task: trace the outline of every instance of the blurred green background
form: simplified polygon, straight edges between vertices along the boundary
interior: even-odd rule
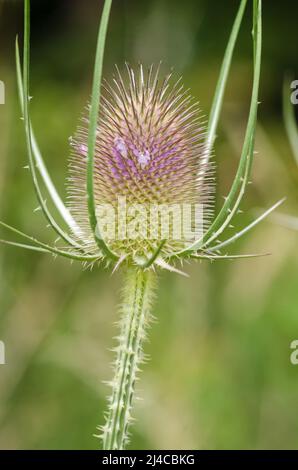
[[[298,367],[290,363],[290,342],[298,338],[297,234],[266,221],[229,249],[230,253],[271,252],[272,256],[250,260],[207,262],[185,266],[191,279],[161,272],[159,292],[154,311],[158,322],[152,326],[149,342],[144,349],[152,358],[143,368],[138,394],[144,399],[136,404],[131,448],[180,449],[298,448]],[[0,246],[0,338],[6,345],[6,366],[0,366],[0,449],[96,449],[100,444],[92,435],[103,417],[108,389],[101,381],[111,378],[112,347],[116,330],[118,295],[122,277],[99,269],[90,274],[69,261]],[[105,76],[111,76],[114,63],[122,66],[123,62],[150,64],[162,60],[164,71],[172,67],[183,75],[185,84],[199,100],[204,114],[208,115],[219,68],[239,0],[222,1],[194,0],[116,0],[113,6],[106,51]],[[32,0],[32,118],[48,167],[63,196],[69,150],[68,139],[74,132],[78,119],[90,93],[94,53],[101,2],[93,0]],[[298,213],[298,173],[285,135],[281,110],[281,91],[284,74],[288,69],[298,78],[297,25],[298,5],[296,0],[272,1],[263,3],[264,37],[261,101],[253,178],[242,207],[245,212],[234,221],[239,228],[252,219],[258,210],[287,195],[287,200],[281,210],[294,215]],[[14,64],[14,40],[17,33],[22,36],[22,1],[0,1],[0,78],[6,84],[6,104],[0,106],[0,218],[45,241],[55,240],[39,212],[33,213],[36,203],[26,164],[25,143],[17,98]],[[217,206],[228,191],[238,163],[248,111],[252,76],[251,7],[249,3],[234,59],[215,149],[217,173]],[[12,237],[1,228],[0,238]]]

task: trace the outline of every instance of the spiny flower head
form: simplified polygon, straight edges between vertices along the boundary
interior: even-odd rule
[[[164,237],[162,252],[167,256],[181,250],[192,241],[181,232],[181,237],[173,237],[176,220],[173,213],[174,204],[183,218],[182,207],[199,205],[204,207],[202,227],[206,226],[211,213],[212,181],[208,176],[211,170],[210,165],[205,163],[204,128],[198,105],[181,84],[181,80],[173,82],[171,73],[161,80],[159,72],[152,67],[145,73],[141,64],[136,72],[127,64],[125,76],[121,75],[118,68],[111,84],[104,81],[102,92],[100,113],[98,122],[94,166],[94,195],[96,207],[111,208],[110,214],[98,215],[98,228],[110,249],[120,257],[124,256],[135,259],[148,259],[157,248]],[[98,249],[89,222],[86,192],[87,155],[88,151],[88,120],[85,116],[71,143],[72,150],[68,191],[70,210],[80,229],[80,243],[84,243],[89,252],[97,253]],[[110,231],[104,236],[103,215],[105,224],[115,229],[112,236]],[[121,216],[125,218],[126,233],[120,233]],[[170,225],[166,236],[162,226],[163,222]],[[153,207],[161,210],[154,218],[151,211]],[[134,236],[127,232],[134,226]],[[120,214],[119,209],[125,210],[125,214]]]
[[[128,265],[135,264],[144,269],[156,266],[175,271],[171,261],[177,259],[217,259],[238,258],[221,252],[260,222],[284,201],[279,201],[254,221],[225,240],[220,240],[237,214],[248,184],[253,159],[261,63],[261,0],[254,1],[253,30],[254,72],[249,115],[238,168],[228,194],[216,217],[212,217],[212,200],[214,180],[209,162],[215,139],[231,60],[245,5],[241,2],[218,81],[211,109],[206,134],[197,104],[178,82],[173,82],[170,74],[161,80],[158,69],[150,68],[145,74],[141,65],[136,73],[128,66],[125,78],[117,71],[111,83],[102,84],[102,71],[104,50],[111,0],[106,0],[99,29],[90,105],[73,141],[68,189],[69,207],[66,207],[50,177],[34,136],[30,116],[30,0],[25,0],[23,71],[17,42],[16,47],[18,86],[23,116],[28,156],[28,164],[39,205],[49,225],[66,245],[60,246],[47,244],[2,222],[2,226],[32,242],[26,245],[7,240],[1,242],[28,249],[61,256],[82,262],[91,267],[103,258],[117,268],[125,259]],[[173,232],[185,219],[184,207],[203,206],[203,217],[199,218],[199,233],[197,233],[197,220],[190,217],[190,230],[174,236]],[[40,176],[52,201],[66,225],[59,224],[48,205],[39,182]],[[151,206],[166,208],[167,215],[151,219]],[[169,214],[173,205],[180,207],[180,221]],[[127,213],[119,205],[119,200],[129,206]],[[102,215],[102,209],[108,208],[108,217]],[[148,233],[148,212],[150,216],[150,237]],[[141,207],[139,214],[129,210]],[[122,220],[130,230],[123,231]],[[105,230],[105,225],[115,231]],[[183,213],[181,221],[181,205]]]

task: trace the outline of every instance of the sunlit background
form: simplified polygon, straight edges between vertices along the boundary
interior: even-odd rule
[[[273,253],[264,258],[186,265],[190,279],[161,272],[159,291],[154,311],[157,322],[151,326],[150,341],[144,348],[152,359],[143,368],[135,414],[136,422],[132,435],[131,448],[163,449],[298,448],[298,367],[290,363],[290,343],[298,337],[298,266],[297,249],[298,233],[276,225],[268,220],[231,247],[229,253]],[[79,264],[6,246],[0,246],[0,339],[6,344],[6,365],[0,365],[0,449],[96,449],[101,444],[92,435],[102,420],[108,389],[102,382],[111,378],[112,349],[116,332],[118,293],[122,277],[101,269],[84,273]],[[177,0],[114,0],[105,57],[105,77],[110,78],[115,63],[122,67],[125,62],[148,65],[161,61],[165,72],[173,67],[200,102],[204,114],[208,116],[221,61],[239,1]],[[78,120],[90,94],[96,38],[102,2],[94,0],[32,0],[32,118],[47,165],[60,191],[64,196],[69,150],[68,138],[74,133]],[[282,119],[281,93],[284,74],[289,71],[298,78],[297,22],[298,5],[296,0],[275,1],[263,1],[264,39],[258,132],[252,181],[242,206],[244,213],[234,221],[238,229],[253,219],[260,210],[268,207],[283,196],[288,198],[280,211],[298,216],[298,172],[286,136]],[[17,98],[14,61],[14,41],[17,33],[22,37],[22,1],[0,1],[0,79],[6,84],[6,104],[0,106],[0,218],[45,241],[54,241],[55,237],[47,227],[40,212],[32,212],[37,205],[26,165],[25,141]],[[247,119],[252,80],[251,7],[249,3],[234,59],[215,148],[217,183],[217,208],[228,191],[237,167]],[[1,227],[0,238],[13,237]]]

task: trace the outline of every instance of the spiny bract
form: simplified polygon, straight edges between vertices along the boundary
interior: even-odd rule
[[[161,80],[158,66],[155,71],[152,65],[145,73],[141,64],[136,72],[127,64],[124,78],[117,67],[111,84],[104,82],[98,124],[94,165],[94,189],[95,203],[97,207],[108,204],[117,210],[119,206],[119,198],[124,197],[128,206],[138,204],[147,209],[154,204],[169,206],[173,204],[184,205],[200,204],[204,207],[203,226],[207,224],[211,214],[213,186],[210,176],[211,168],[204,158],[206,151],[204,144],[205,131],[198,105],[184,88],[180,80],[173,82],[171,72]],[[68,191],[69,208],[81,231],[80,242],[84,243],[89,252],[97,253],[98,249],[89,223],[86,190],[88,119],[83,116],[82,123],[71,142],[72,150]],[[158,247],[161,238],[160,217],[155,222],[158,235],[157,239],[151,239],[144,231],[145,221],[140,218],[139,223],[140,229],[137,237],[115,237],[105,240],[111,250],[119,256],[133,259],[150,257]],[[190,241],[183,239],[177,240],[170,236],[163,242],[162,255],[168,256],[184,248]]]

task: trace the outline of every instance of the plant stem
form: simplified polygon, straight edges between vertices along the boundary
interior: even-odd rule
[[[112,392],[109,398],[109,408],[105,424],[102,428],[103,449],[107,450],[123,450],[128,442],[128,431],[129,425],[132,420],[131,413],[137,375],[140,369],[140,365],[144,359],[142,347],[143,342],[146,337],[146,328],[150,319],[150,310],[155,283],[155,274],[151,271],[145,271],[136,268],[126,271],[126,280],[123,292],[123,299],[121,307],[121,315],[119,344],[115,349],[117,353],[117,357],[115,363],[115,373],[113,381],[110,384],[112,388]]]

